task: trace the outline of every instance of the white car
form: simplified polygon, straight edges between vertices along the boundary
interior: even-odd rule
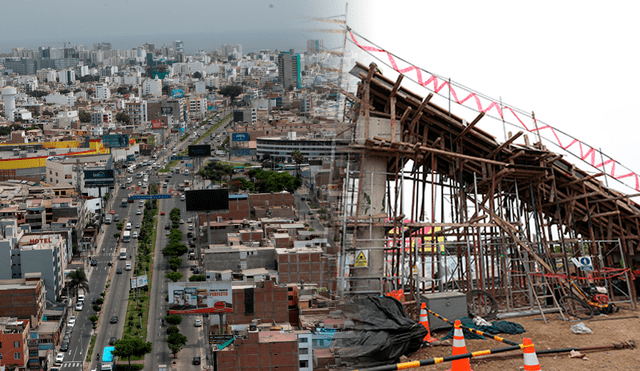
[[[59,353],[56,355],[55,362],[58,363],[63,363],[64,361],[64,353]]]
[[[139,180],[138,185],[138,186],[142,186],[142,184]]]
[[[85,300],[85,295],[81,294],[79,294],[77,300],[79,302],[84,302]]]
[[[134,231],[132,235],[132,239],[133,237],[134,239],[138,238],[138,234],[137,231]]]
[[[67,326],[69,328],[73,328],[75,326],[76,320],[75,318],[72,318],[68,321]]]
[[[188,230],[193,230],[194,229],[192,224],[188,225]]]
[[[194,323],[194,326],[197,327],[201,327],[202,325],[202,320],[200,319],[196,319]]]
[[[80,311],[84,310],[83,309],[83,302],[78,302],[75,307],[75,310]]]
[[[140,209],[137,209],[136,214],[137,215],[141,215],[142,214]]]

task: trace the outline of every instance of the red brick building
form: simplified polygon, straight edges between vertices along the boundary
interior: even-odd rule
[[[277,248],[276,251],[278,278],[279,284],[296,283],[314,283],[321,287],[325,287],[333,291],[334,288],[331,282],[331,278],[337,276],[337,271],[335,263],[335,259],[324,254],[322,247],[306,247],[304,248],[295,248],[289,249]]]
[[[298,343],[297,336],[292,333],[281,333],[278,331],[249,332],[247,339],[236,339],[231,347],[217,353],[217,362],[219,371],[235,371],[239,370],[246,371],[267,371],[271,370],[286,371],[296,371],[299,369],[298,352]]]
[[[44,283],[39,273],[30,273],[25,275],[25,278],[17,279],[0,280],[0,317],[14,317],[20,319],[29,320],[31,326],[35,328],[39,325],[43,315],[45,295],[44,288]]]
[[[25,370],[29,356],[27,345],[27,341],[30,332],[28,320],[19,320],[15,318],[5,317],[0,317],[0,353],[2,356],[0,360],[0,366],[16,365],[18,371]]]
[[[272,281],[263,281],[250,285],[233,288],[233,294],[234,312],[226,316],[226,320],[228,324],[249,324],[253,319],[258,319],[263,323],[269,323],[274,321],[277,323],[287,322],[289,320],[288,307],[288,290],[286,286],[278,286]]]

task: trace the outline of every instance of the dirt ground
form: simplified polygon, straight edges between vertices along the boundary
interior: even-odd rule
[[[532,339],[536,350],[545,349],[554,349],[572,347],[589,347],[606,345],[634,340],[640,346],[640,318],[624,319],[615,319],[621,317],[636,316],[640,317],[640,310],[632,310],[629,306],[625,306],[617,313],[608,315],[594,316],[592,320],[583,321],[587,327],[592,330],[594,334],[574,334],[569,327],[581,321],[566,322],[560,319],[558,314],[550,314],[546,317],[551,320],[546,324],[540,320],[534,320],[540,315],[508,319],[508,321],[520,324],[525,328],[526,332],[520,335],[499,335],[509,339],[521,343],[524,336]],[[565,371],[578,370],[640,370],[640,349],[610,350],[585,352],[587,359],[570,359],[567,353],[539,356],[540,364],[543,370]],[[476,371],[515,370],[523,370],[523,356],[513,358],[497,360],[471,360],[472,369]],[[423,348],[404,361],[411,361],[451,355],[451,345]],[[493,340],[465,340],[468,352],[509,346]],[[448,370],[451,366],[450,362],[438,365],[416,368],[416,370]],[[434,333],[438,339],[446,335],[448,331],[443,330]]]

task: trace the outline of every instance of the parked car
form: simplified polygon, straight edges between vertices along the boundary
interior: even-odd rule
[[[63,363],[64,361],[64,353],[59,353],[56,355],[55,362],[58,363]]]
[[[68,320],[67,327],[69,328],[73,328],[75,326],[75,322],[76,322],[75,318]]]
[[[80,311],[84,310],[83,309],[83,302],[78,302],[75,307],[75,310]]]
[[[193,365],[200,365],[201,363],[201,357],[199,356],[194,356],[192,362]]]
[[[202,325],[202,320],[198,318],[198,319],[195,320],[194,325],[196,327],[201,327]]]
[[[61,344],[60,351],[67,352],[69,347],[69,341],[63,341]]]

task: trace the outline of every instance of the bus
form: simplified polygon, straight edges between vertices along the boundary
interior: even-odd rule
[[[122,198],[121,201],[121,207],[127,207],[127,200],[126,198]]]
[[[244,166],[236,166],[233,171],[236,173],[241,173],[245,171]]]
[[[123,242],[127,243],[130,242],[130,238],[131,232],[129,230],[125,230],[123,233]]]
[[[127,252],[126,248],[120,248],[119,253],[119,260],[126,260],[127,256]]]

